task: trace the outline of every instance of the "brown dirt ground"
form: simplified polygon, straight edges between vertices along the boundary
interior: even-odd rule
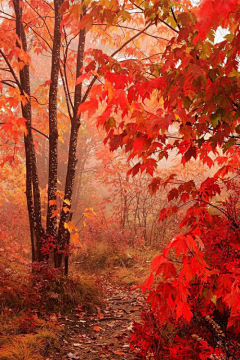
[[[125,360],[140,359],[137,354],[130,350],[129,341],[134,321],[139,321],[141,317],[141,309],[144,303],[144,298],[140,289],[133,289],[129,286],[122,286],[107,279],[103,279],[104,292],[106,296],[103,306],[98,309],[98,313],[94,315],[85,312],[80,308],[76,309],[69,317],[63,317],[58,319],[60,325],[63,329],[63,336],[61,340],[62,345],[60,351],[52,355],[47,359],[80,360],[97,360],[101,359],[118,360]]]

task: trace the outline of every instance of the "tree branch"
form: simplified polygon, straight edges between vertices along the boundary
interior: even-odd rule
[[[160,18],[159,17],[159,21],[163,23],[173,31],[177,33],[179,32],[166,22]],[[139,9],[144,13],[144,9],[140,6],[136,4],[132,1],[130,0],[130,1],[132,4],[133,5]]]
[[[151,22],[150,24],[148,24],[145,28],[138,32],[139,33],[135,35],[127,41],[115,51],[109,56],[112,57],[113,57],[119,52],[127,45],[131,42],[141,34],[145,32],[150,26],[152,26]]]
[[[0,48],[0,53],[4,59],[8,67],[10,72],[15,80],[16,83],[21,92],[23,93],[23,91],[20,83],[14,71],[14,70],[11,65],[9,61],[1,49]]]
[[[49,35],[52,40],[53,38],[53,37],[50,31],[45,19],[44,18],[36,9],[37,8],[35,8],[26,0],[25,1],[32,10],[41,18],[45,25]]]
[[[141,30],[126,26],[118,25],[119,24],[114,24],[112,25],[112,24],[109,26],[114,27],[112,26],[117,27],[125,29],[128,29],[134,31],[139,31],[137,32],[141,31]],[[145,35],[152,37],[156,39],[160,39],[163,40],[168,41],[170,40],[159,36],[157,36],[144,32]],[[93,26],[108,26],[108,24],[102,23],[94,23]]]
[[[119,52],[127,45],[141,34],[145,32],[152,24],[148,24],[145,28],[138,32],[138,34],[134,35],[132,38],[127,41],[115,51],[109,56],[112,57],[113,57]],[[88,88],[85,93],[82,99],[81,103],[83,103],[86,99],[88,95],[91,90],[91,89],[98,77],[96,76],[94,76],[94,77],[88,87]]]
[[[1,80],[1,83],[13,88],[17,88],[13,85],[8,83],[8,81],[12,82],[11,81],[12,80]],[[16,82],[12,81],[14,83],[16,84]]]
[[[180,31],[180,26],[178,22],[175,14],[173,8],[171,8],[171,12],[175,21],[175,22],[179,29]]]
[[[49,140],[49,137],[45,134],[43,133],[39,130],[33,127],[30,128],[43,136]]]
[[[232,217],[222,209],[217,206],[210,203],[206,201],[201,199],[197,199],[197,200],[206,204],[216,209],[226,216],[233,224],[235,228],[239,228],[238,224],[236,224],[236,223]]]

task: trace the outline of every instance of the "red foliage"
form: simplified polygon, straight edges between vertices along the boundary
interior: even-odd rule
[[[148,295],[148,299],[151,309],[145,312],[142,317],[143,322],[135,325],[134,333],[132,337],[132,347],[140,352],[146,359],[150,354],[155,359],[198,359],[208,360],[215,357],[221,359],[238,359],[240,355],[239,341],[240,321],[240,293],[239,289],[240,257],[240,223],[239,219],[240,211],[236,206],[238,198],[236,194],[223,203],[222,212],[226,213],[228,219],[222,215],[210,214],[206,208],[204,213],[198,212],[196,217],[192,216],[191,220],[192,224],[191,230],[184,234],[178,235],[170,242],[161,255],[155,258],[151,266],[152,273],[143,286],[143,291],[150,288],[159,275],[165,280],[158,281]],[[198,208],[191,207],[192,215]],[[170,252],[171,248],[176,250],[176,255]],[[201,216],[205,217],[205,222],[201,221]]]
[[[36,322],[36,318],[37,318],[36,314],[29,309],[28,309],[27,313],[25,313],[23,317],[19,319],[19,323],[18,327],[21,333],[26,333],[26,334],[34,331],[35,330]]]
[[[134,175],[140,172],[145,172],[151,175],[156,172],[158,161],[164,158],[168,159],[177,155],[184,166],[197,160],[213,171],[215,158],[221,167],[213,176],[208,175],[200,185],[195,179],[184,181],[179,173],[174,179],[175,187],[171,189],[168,195],[168,201],[179,199],[184,203],[192,203],[180,225],[182,233],[175,236],[160,256],[155,259],[152,265],[151,274],[143,286],[143,291],[151,289],[148,298],[151,310],[143,316],[143,325],[136,325],[133,337],[133,347],[138,348],[143,358],[166,359],[240,359],[239,337],[240,325],[240,284],[239,280],[240,262],[240,229],[238,199],[239,185],[231,180],[238,177],[240,160],[239,139],[240,128],[239,96],[240,92],[239,81],[239,15],[239,1],[218,1],[206,0],[197,8],[189,10],[190,3],[185,1],[174,2],[174,9],[171,2],[148,1],[144,2],[144,14],[147,21],[164,22],[172,18],[170,39],[160,61],[151,65],[152,77],[140,79],[126,90],[129,107],[129,118],[122,116],[122,124],[113,126],[110,131],[106,121],[102,121],[108,133],[106,140],[112,150],[122,147],[129,153],[129,160],[136,159],[128,173]],[[159,176],[154,179],[150,186],[151,192],[157,191],[161,186],[165,187],[173,182],[171,177],[164,179]],[[175,205],[160,211],[160,221],[178,210]],[[227,29],[230,33],[219,42],[214,33],[220,27]],[[140,98],[147,111],[140,111],[140,105],[135,103]],[[109,94],[107,100],[109,110],[112,103]],[[219,204],[219,196],[229,199]],[[156,106],[148,106],[148,99]]]

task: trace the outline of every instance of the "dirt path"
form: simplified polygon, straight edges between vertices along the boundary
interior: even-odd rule
[[[103,307],[99,310],[97,315],[92,316],[79,309],[70,317],[60,320],[60,323],[64,328],[63,348],[61,350],[61,354],[57,354],[59,359],[70,360],[70,359],[89,360],[109,359],[114,360],[129,360],[138,358],[129,347],[129,341],[130,335],[134,321],[140,320],[141,308],[144,302],[142,294],[139,289],[132,290],[128,287],[122,287],[118,285],[112,285],[107,281],[105,287],[106,299]]]

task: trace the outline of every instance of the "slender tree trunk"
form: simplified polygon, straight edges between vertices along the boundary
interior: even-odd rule
[[[75,175],[76,171],[77,157],[76,158],[77,147],[78,133],[80,125],[80,117],[81,116],[77,115],[78,109],[82,99],[82,85],[81,83],[75,86],[74,103],[74,112],[71,124],[71,129],[69,147],[68,164],[65,187],[64,205],[65,209],[62,210],[61,214],[59,227],[58,238],[60,250],[55,263],[55,267],[61,267],[62,263],[63,253],[67,244],[68,232],[65,228],[64,224],[69,221],[72,198],[73,194]],[[85,29],[82,29],[79,34],[79,38],[77,56],[77,60],[76,79],[81,75],[81,71],[83,64],[83,59],[85,43]],[[85,11],[84,9],[83,14],[84,16]],[[68,208],[68,211],[65,210]]]
[[[68,236],[68,232],[65,228],[64,224],[69,221],[71,205],[73,192],[75,175],[76,167],[77,160],[76,155],[78,132],[80,124],[80,119],[73,124],[72,123],[70,138],[69,154],[68,161],[68,167],[67,172],[65,189],[64,204],[65,211],[62,209],[59,227],[59,233],[58,237],[59,245],[59,252],[56,259],[55,266],[60,268],[62,264],[62,257],[63,257],[62,253],[65,249]],[[68,211],[65,209],[68,208]]]
[[[66,276],[68,275],[69,269],[69,256],[68,252],[65,256],[64,263],[64,268],[65,266],[64,271]],[[69,231],[66,235],[66,243],[67,247],[69,247],[70,241],[70,234]],[[70,222],[72,219],[73,214],[74,213],[70,212],[69,219]]]
[[[51,77],[51,81],[49,95],[49,168],[48,191],[48,202],[46,234],[51,236],[56,237],[57,231],[57,218],[56,214],[57,206],[56,196],[57,186],[58,152],[58,136],[57,113],[57,101],[58,85],[58,81],[60,66],[61,31],[60,29],[61,21],[61,16],[59,12],[59,9],[63,1],[64,0],[54,0],[55,21],[54,28],[54,33],[52,55]]]
[[[29,65],[25,64],[23,68],[19,71],[21,90],[23,95],[28,97],[26,105],[22,104],[22,116],[26,119],[27,135],[24,136],[26,159],[26,193],[28,208],[30,226],[31,238],[33,249],[32,255],[33,261],[42,261],[43,259],[41,251],[41,243],[44,236],[44,230],[42,226],[41,211],[41,201],[39,183],[37,170],[36,157],[32,134],[32,120],[31,97],[29,69]],[[16,32],[22,44],[23,50],[27,52],[27,44],[26,37],[22,21],[22,8],[19,0],[14,0],[14,6],[16,17]]]
[[[31,240],[32,258],[32,262],[36,261],[38,257],[37,252],[37,243],[35,229],[35,221],[36,223],[35,217],[33,201],[32,185],[31,174],[31,168],[29,168],[30,160],[29,146],[27,146],[27,142],[26,135],[24,135],[25,152],[26,156],[26,194],[28,211],[29,221]]]

